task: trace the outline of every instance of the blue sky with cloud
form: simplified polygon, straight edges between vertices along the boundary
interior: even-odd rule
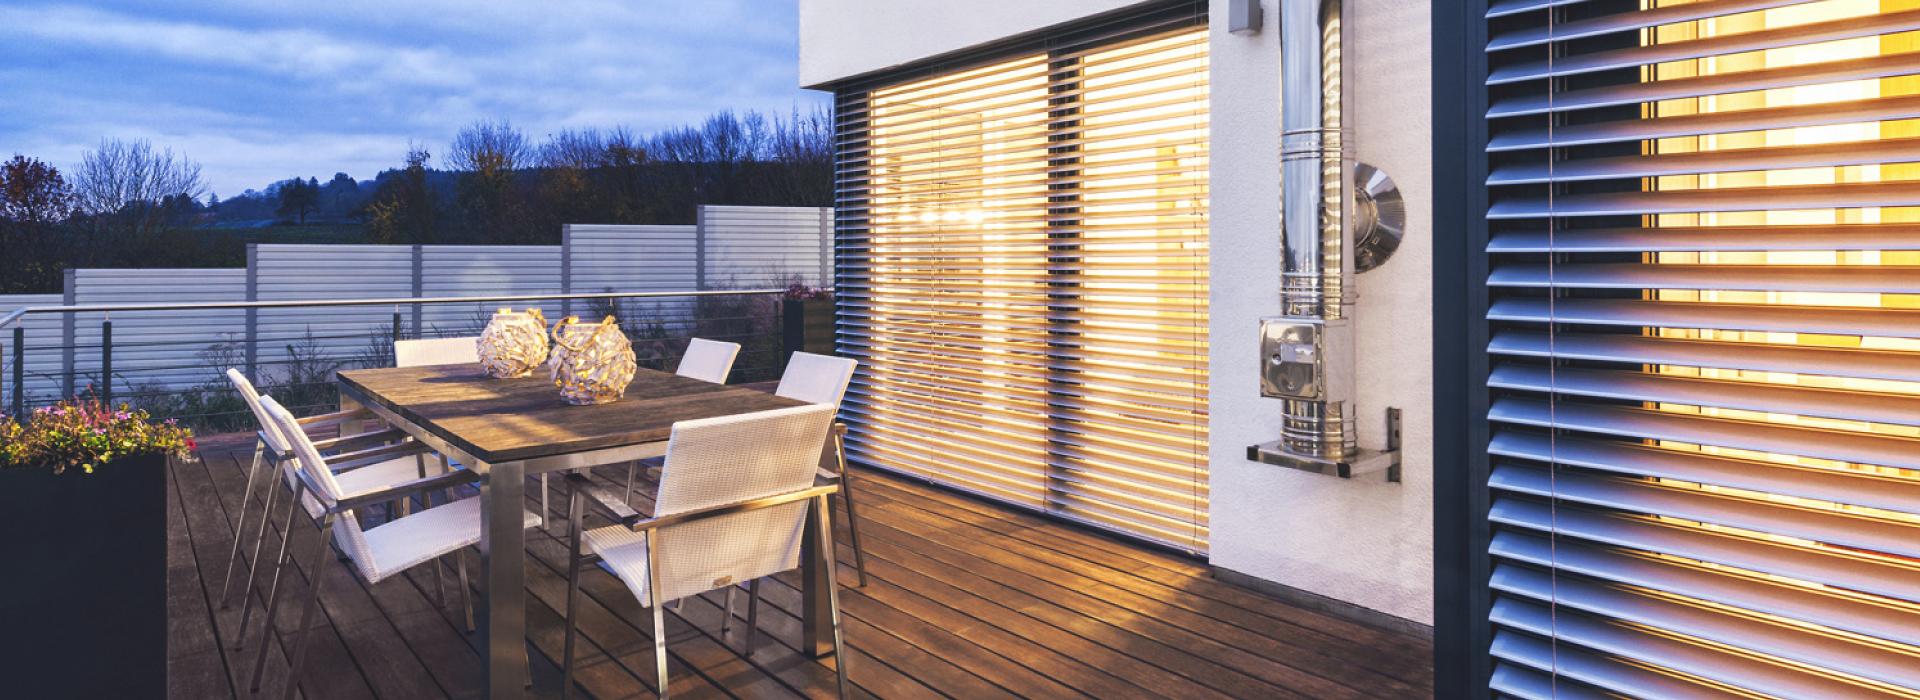
[[[625,125],[641,133],[697,121],[718,109],[809,110],[828,103],[824,95],[797,89],[794,0],[385,0],[42,3],[9,1],[0,7],[0,157],[26,153],[67,169],[104,137],[146,139],[199,161],[213,189],[224,197],[295,175],[328,178],[338,170],[363,179],[400,162],[410,140],[426,144],[437,157],[458,128],[479,119],[507,119],[537,140],[558,129]]]

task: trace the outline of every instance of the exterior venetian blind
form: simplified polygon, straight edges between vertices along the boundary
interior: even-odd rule
[[[1207,48],[1203,9],[1184,3],[996,52],[991,59],[961,62],[838,91],[837,281],[840,351],[862,363],[845,403],[850,455],[858,461],[1194,552],[1206,548]]]
[[[1920,159],[1920,2],[1736,0],[1508,0],[1491,4],[1488,29],[1490,420],[1492,692],[1513,696],[1920,697]]]

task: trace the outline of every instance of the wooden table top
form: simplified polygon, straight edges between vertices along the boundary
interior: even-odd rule
[[[676,421],[723,416],[804,405],[799,401],[744,387],[722,385],[641,368],[622,399],[605,405],[576,406],[565,403],[542,371],[521,379],[492,379],[478,365],[459,364],[341,371],[337,378],[355,399],[385,407],[485,463],[498,463],[667,440]]]

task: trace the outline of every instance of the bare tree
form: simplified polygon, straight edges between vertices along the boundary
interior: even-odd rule
[[[538,148],[538,160],[541,167],[552,169],[566,169],[587,170],[605,165],[608,154],[608,138],[597,129],[563,130],[552,135]]]
[[[469,230],[482,242],[497,243],[532,242],[536,236],[523,225],[523,212],[514,187],[517,170],[528,164],[535,152],[525,136],[506,121],[481,120],[461,130],[450,145],[449,162],[457,169],[464,171],[457,187],[456,196]]]
[[[157,150],[146,140],[128,141],[106,138],[97,149],[84,155],[80,166],[74,173],[75,202],[79,210],[126,233],[143,234],[168,227],[168,209],[160,206],[170,198],[198,199],[206,190],[200,164],[183,155],[176,156],[170,148]]]
[[[450,145],[448,163],[456,169],[479,173],[510,172],[528,164],[534,151],[526,136],[507,121],[480,120],[460,130]]]

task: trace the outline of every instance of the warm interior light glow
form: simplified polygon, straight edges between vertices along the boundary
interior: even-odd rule
[[[1026,55],[874,90],[867,97],[867,317],[859,348],[871,380],[856,399],[865,415],[859,446],[879,462],[981,492],[1200,551],[1206,544],[1207,40],[1204,29],[1195,28],[1095,46]]]
[[[1643,69],[1645,80],[1671,80],[1866,58],[1920,50],[1920,32],[1902,32],[1665,63]],[[1658,102],[1644,107],[1644,117],[1656,118],[1868,100],[1920,93],[1920,77],[1904,77],[1826,83]],[[1663,45],[1919,8],[1920,0],[1829,0],[1643,29],[1642,41]],[[1861,144],[1920,135],[1920,119],[1836,124],[1660,139],[1644,143],[1647,154],[1668,154],[1837,143]],[[1647,190],[1754,188],[1920,180],[1920,164],[1898,163],[1764,170],[1656,177],[1644,181]],[[1920,207],[1867,207],[1861,208],[1680,214],[1647,216],[1649,226],[1674,227],[1836,226],[1920,221]],[[1676,265],[1810,266],[1865,267],[1920,265],[1920,254],[1912,251],[1821,250],[1817,251],[1726,252],[1722,251],[1648,253],[1646,262]],[[1895,293],[1650,289],[1645,298],[1660,301],[1809,307],[1920,308],[1920,296]],[[1787,372],[1657,364],[1647,369],[1658,374],[1739,382],[1920,396],[1920,383]],[[1790,345],[1906,351],[1920,363],[1920,340],[1887,337],[1661,327],[1647,330],[1658,337],[1759,345]],[[1735,420],[1819,428],[1856,433],[1920,437],[1920,427],[1670,403],[1654,403],[1657,409]],[[1872,474],[1901,479],[1920,479],[1920,472],[1797,455],[1652,440],[1664,448],[1823,469]],[[1907,523],[1920,523],[1910,514],[1785,495],[1657,478],[1668,487]],[[1880,552],[1671,517],[1656,517],[1660,522],[1866,558],[1908,568],[1920,577],[1920,561]],[[1828,588],[1817,583],[1665,555],[1649,555],[1673,563],[1816,590],[1905,611],[1920,609],[1906,601],[1859,592]],[[1765,615],[1688,598],[1687,604],[1798,626],[1819,627],[1785,617]],[[1881,645],[1920,659],[1920,647],[1869,639],[1820,627],[1821,634]],[[1847,676],[1850,681],[1888,691],[1883,685]],[[1642,8],[1684,4],[1652,0]]]

